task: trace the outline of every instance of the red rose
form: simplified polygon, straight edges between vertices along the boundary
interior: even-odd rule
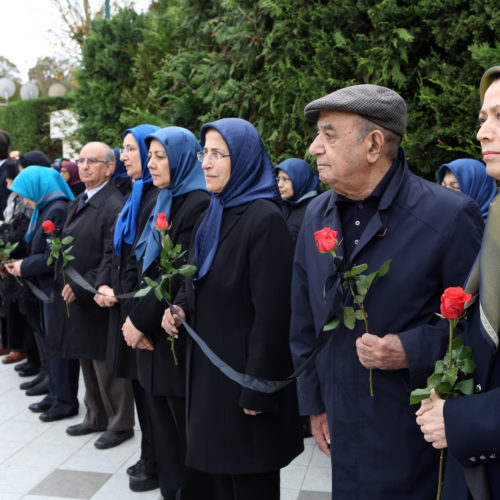
[[[50,234],[54,232],[56,228],[54,224],[51,220],[47,220],[43,222],[42,227],[45,233]]]
[[[156,227],[160,232],[169,228],[169,226],[168,222],[164,213],[158,213],[156,223],[155,222]]]
[[[458,319],[464,314],[464,306],[466,302],[470,302],[472,298],[472,295],[467,293],[460,287],[448,287],[441,296],[441,302],[440,311],[443,316],[448,319]]]
[[[337,244],[337,231],[333,231],[330,227],[326,227],[321,230],[315,232],[314,235],[315,239],[319,252],[324,253],[331,252],[329,251],[334,250]]]

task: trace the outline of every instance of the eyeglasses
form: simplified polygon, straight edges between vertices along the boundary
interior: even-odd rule
[[[199,152],[197,153],[197,157],[200,162],[203,162],[206,157],[209,160],[221,160],[221,159],[226,157],[230,157],[230,154],[223,154],[217,151],[216,151],[212,153]]]
[[[76,161],[77,165],[83,165],[86,161],[88,165],[95,165],[95,164],[100,162],[103,163],[107,163],[106,161],[97,159],[98,158],[92,157],[88,157],[90,158],[78,158]]]
[[[137,148],[135,148],[125,147],[125,148],[118,150],[120,151],[120,155],[129,154],[134,152],[137,151]]]
[[[288,177],[282,176],[277,176],[276,178],[276,182],[278,183],[282,181],[283,182],[289,182],[292,180]]]

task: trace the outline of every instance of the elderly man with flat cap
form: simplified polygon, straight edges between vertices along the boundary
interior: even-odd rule
[[[357,321],[353,331],[340,324],[310,367],[299,378],[298,388],[301,413],[310,416],[312,432],[322,450],[331,457],[333,497],[337,500],[421,500],[435,498],[439,454],[421,437],[409,399],[411,390],[426,386],[426,379],[446,350],[446,337],[436,325],[441,295],[446,287],[462,285],[480,246],[482,219],[478,205],[466,196],[419,178],[410,172],[400,143],[406,128],[406,104],[393,90],[374,85],[357,85],[338,90],[307,105],[304,116],[317,124],[317,135],[310,147],[311,154],[316,157],[320,180],[332,188],[310,202],[297,242],[292,287],[291,349],[297,367],[309,356],[325,323],[330,319],[332,307],[353,306],[352,297],[335,286],[328,290],[324,282],[334,271],[331,255],[319,253],[313,233],[326,227],[338,232],[339,245],[336,251],[348,268],[360,264],[368,264],[367,274],[378,270],[385,261],[391,260],[389,272],[373,284],[364,303],[369,317],[370,332],[366,332],[363,321]],[[368,368],[373,370],[374,396],[370,395]]]
[[[464,323],[463,343],[472,347],[473,357],[476,364],[475,380],[476,384],[476,394],[447,401],[440,400],[436,393],[423,402],[417,413],[417,420],[426,439],[437,449],[448,448],[445,479],[442,499],[447,500],[486,500],[500,498],[500,357],[498,353],[500,325],[500,198],[498,195],[490,204],[489,215],[480,253],[466,285],[466,290],[476,296]],[[500,66],[494,66],[485,72],[480,83],[480,94],[481,108],[479,114],[480,127],[477,133],[488,174],[500,181]]]

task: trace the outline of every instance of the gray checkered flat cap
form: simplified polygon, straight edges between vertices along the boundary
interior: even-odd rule
[[[322,110],[331,110],[355,113],[403,137],[406,129],[406,105],[404,100],[399,94],[385,87],[369,84],[363,84],[342,88],[306,105],[304,112],[305,118],[316,123]]]

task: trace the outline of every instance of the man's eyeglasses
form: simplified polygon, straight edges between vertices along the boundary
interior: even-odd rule
[[[223,154],[217,151],[216,151],[212,153],[199,152],[197,153],[197,157],[200,162],[203,162],[206,157],[209,160],[221,160],[221,159],[226,157],[230,157],[230,154]]]
[[[291,181],[292,180],[288,177],[282,176],[278,176],[277,175],[276,180],[277,183],[282,182],[286,183]]]
[[[92,157],[88,157],[90,158],[78,158],[76,161],[77,165],[83,165],[86,161],[88,165],[94,165],[100,162],[103,163],[107,163],[106,161],[97,159],[98,158]]]

